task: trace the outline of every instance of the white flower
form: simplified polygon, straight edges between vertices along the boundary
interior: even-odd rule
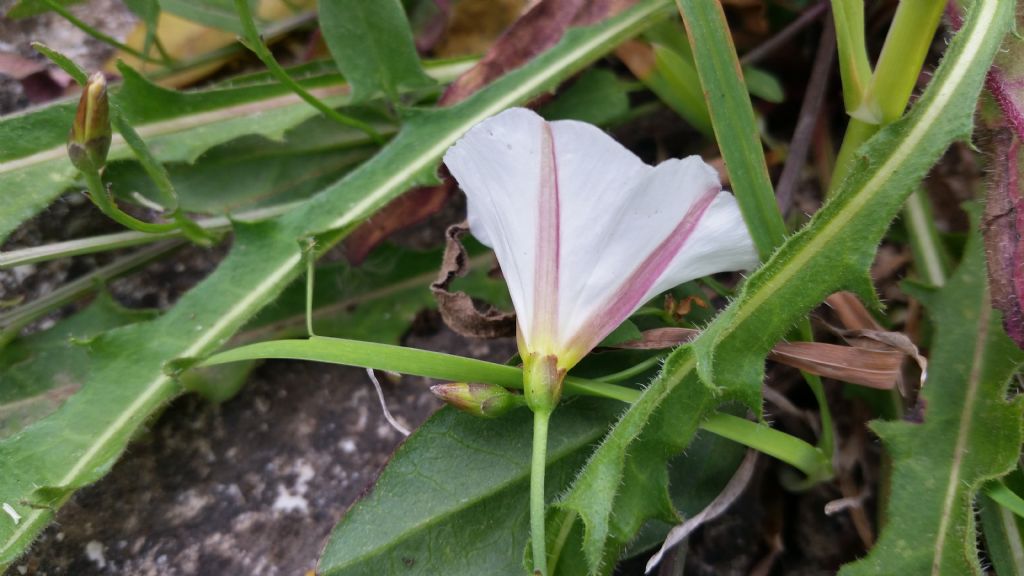
[[[444,162],[467,195],[469,226],[475,237],[495,251],[517,313],[521,354],[528,364],[531,357],[554,356],[559,374],[572,367],[647,300],[678,284],[716,272],[753,268],[759,259],[734,197],[722,190],[716,171],[696,156],[668,160],[652,168],[595,126],[575,121],[547,122],[530,110],[515,108],[501,113],[473,127],[445,155]]]

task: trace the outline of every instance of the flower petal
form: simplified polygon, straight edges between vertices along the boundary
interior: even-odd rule
[[[510,109],[475,126],[445,153],[444,162],[468,197],[468,220],[473,236],[495,251],[507,283],[512,301],[517,313],[520,330],[525,336],[531,334],[532,311],[534,307],[535,281],[536,239],[541,162],[540,135],[545,123],[535,113],[522,109]]]
[[[732,194],[722,192],[716,171],[697,157],[667,161],[653,169],[598,128],[579,121],[547,122],[531,111],[512,108],[474,127],[445,154],[445,162],[467,195],[470,228],[475,236],[496,251],[516,309],[524,351],[558,354],[560,367],[570,367],[644,302],[663,290],[694,278],[721,271],[753,268],[758,257]]]
[[[601,210],[571,215],[561,209],[564,186],[571,186],[570,194],[595,207],[621,201],[626,191],[651,168],[599,129],[586,123],[571,121],[548,123],[531,110],[512,108],[476,125],[446,153],[444,161],[468,197],[468,217],[471,230],[477,239],[494,249],[509,287],[522,335],[530,350],[548,349],[556,342],[539,342],[541,327],[535,325],[535,315],[543,305],[535,300],[542,284],[548,294],[563,302],[563,292],[538,278],[538,238],[542,228],[550,228],[552,216],[556,209],[549,201],[542,203],[545,164],[554,151],[554,162],[550,169],[556,173],[559,237],[563,243],[567,235],[561,227],[582,217],[589,218],[594,230],[600,229],[614,215]],[[557,284],[572,283],[560,272],[565,257],[559,244]],[[546,150],[544,140],[546,130],[552,137],[551,148]],[[546,316],[561,326],[561,313]],[[540,245],[550,245],[551,237],[545,236]]]
[[[695,155],[682,160],[673,159],[660,164],[605,209],[614,213],[614,219],[601,230],[587,229],[587,222],[575,220],[579,198],[570,194],[571,186],[562,186],[563,213],[573,214],[573,223],[563,222],[562,276],[574,280],[561,286],[563,343],[572,352],[564,358],[567,363],[576,362],[641,305],[655,295],[678,284],[716,272],[753,268],[757,263],[757,255],[733,196],[721,191],[717,173]],[[574,239],[585,235],[585,242]]]

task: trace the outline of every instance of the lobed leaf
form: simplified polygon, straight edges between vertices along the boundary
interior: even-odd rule
[[[319,3],[319,19],[324,39],[338,67],[351,84],[353,102],[362,102],[381,94],[395,102],[401,90],[412,90],[430,86],[434,83],[421,68],[404,10],[399,0],[376,0],[370,3],[363,0],[335,0]]]
[[[978,555],[974,499],[983,482],[1003,475],[1014,468],[1023,439],[1024,401],[1008,402],[1005,398],[1008,382],[1024,355],[1004,333],[989,300],[983,249],[978,234],[971,234],[960,266],[942,289],[932,294],[919,289],[914,295],[927,305],[936,328],[927,382],[920,394],[925,407],[924,422],[878,421],[871,424],[892,457],[892,478],[886,513],[887,523],[867,557],[843,568],[841,575],[852,576],[888,572],[908,574],[956,575],[983,574]],[[972,228],[977,226],[976,212]]]

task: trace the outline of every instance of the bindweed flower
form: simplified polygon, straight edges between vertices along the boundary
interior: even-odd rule
[[[91,76],[83,87],[75,118],[68,139],[67,148],[72,164],[81,171],[98,171],[104,166],[111,143],[112,134],[109,116],[109,106],[106,79],[100,71]]]
[[[696,156],[668,160],[652,168],[595,126],[575,121],[547,122],[530,110],[515,108],[501,113],[471,128],[444,156],[445,163],[468,197],[468,221],[474,237],[495,250],[517,314],[520,353],[524,360],[526,397],[531,409],[550,411],[558,403],[564,374],[646,301],[677,284],[717,272],[753,268],[759,260],[733,195],[722,190],[716,171]]]
[[[524,397],[512,393],[498,385],[483,383],[449,383],[432,386],[430,391],[437,397],[460,410],[479,417],[490,418],[496,418],[505,414],[515,408],[523,406],[525,402]]]

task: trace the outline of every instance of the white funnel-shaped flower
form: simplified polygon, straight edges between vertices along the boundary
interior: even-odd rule
[[[754,268],[759,259],[734,197],[722,190],[716,171],[696,156],[668,160],[652,168],[595,126],[575,121],[547,122],[532,111],[515,107],[476,125],[445,154],[444,161],[467,195],[469,226],[475,237],[495,251],[516,309],[523,357],[555,356],[560,373],[573,366],[642,304],[659,293],[684,282],[717,272]]]

